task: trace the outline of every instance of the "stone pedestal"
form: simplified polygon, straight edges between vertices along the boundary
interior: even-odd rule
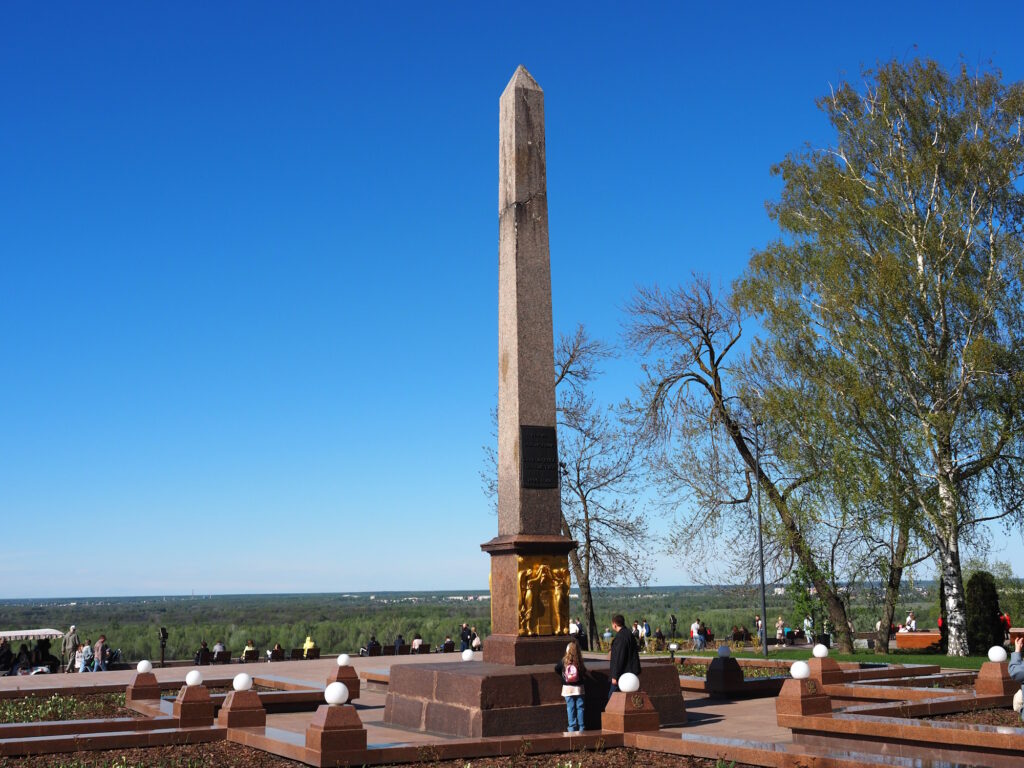
[[[350,705],[330,705],[324,704],[319,706],[305,732],[305,746],[319,765],[328,765],[346,761],[346,755],[365,751],[367,747],[367,734],[354,707]]]
[[[258,693],[251,690],[245,691],[232,691],[228,693],[217,715],[217,722],[220,726],[232,728],[237,727],[260,727],[266,725],[266,712],[260,700]]]
[[[211,699],[207,688],[203,685],[197,685],[191,686],[185,685],[181,689],[173,704],[172,714],[179,722],[179,727],[185,728],[212,725],[214,721],[214,705]]]
[[[384,716],[385,723],[413,729],[466,738],[563,732],[568,728],[565,701],[561,696],[562,681],[551,665],[514,666],[474,662],[459,664],[413,664],[392,666]],[[640,675],[645,692],[661,723],[670,726],[683,725],[687,719],[676,666],[668,663],[646,663]],[[584,678],[586,730],[601,729],[601,714],[607,701],[610,684],[607,662],[587,662]]]
[[[340,682],[346,685],[349,691],[349,698],[346,704],[360,697],[360,680],[356,671],[351,665],[345,666],[337,667],[333,673],[328,676],[325,684],[329,685],[334,682]]]
[[[612,694],[602,715],[602,730],[620,732],[657,731],[660,725],[658,714],[646,693],[641,691],[631,693],[619,692]]]
[[[126,690],[126,706],[130,706],[133,701],[154,700],[159,700],[161,696],[161,691],[154,673],[136,673]]]
[[[520,601],[522,597],[519,586],[520,557],[530,560],[538,558],[560,558],[568,567],[567,554],[575,546],[574,542],[560,535],[520,535],[500,536],[482,545],[482,549],[491,555],[491,602],[492,632],[483,646],[483,660],[489,663],[523,666],[538,664],[555,664],[564,655],[566,646],[569,641],[568,626],[554,627],[549,617],[543,627],[548,634],[532,636],[520,635]],[[553,606],[541,604],[546,612],[553,612]]]
[[[1009,677],[1007,662],[988,662],[984,663],[980,670],[975,683],[975,690],[978,695],[1007,695],[1012,696],[1021,688],[1021,684]]]
[[[810,668],[810,679],[817,681],[821,685],[843,684],[845,681],[845,676],[842,670],[836,661],[829,657],[820,658],[814,657],[807,662]]]
[[[776,702],[777,715],[831,715],[832,709],[830,698],[822,692],[820,684],[816,681],[809,679],[800,680],[791,678],[784,683]]]

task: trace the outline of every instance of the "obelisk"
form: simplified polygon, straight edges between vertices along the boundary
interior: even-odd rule
[[[525,68],[519,67],[500,98],[499,256],[499,536],[480,546],[491,555],[492,634],[483,641],[483,662],[453,663],[424,661],[390,666],[384,724],[463,738],[472,738],[562,732],[567,722],[561,683],[551,666],[563,655],[567,640],[569,585],[568,553],[576,544],[561,533],[546,185],[543,92]],[[641,678],[644,691],[658,711],[663,726],[686,722],[676,665],[644,662]],[[587,662],[587,730],[599,729],[609,687],[608,662],[592,659]]]
[[[544,93],[525,67],[519,66],[500,98],[499,178],[499,370],[498,441],[498,537],[481,546],[491,555],[492,633],[484,645],[484,661],[504,664],[525,665],[557,661],[564,651],[568,622],[569,569],[567,555],[576,543],[562,534],[556,425],[555,384],[546,180]]]

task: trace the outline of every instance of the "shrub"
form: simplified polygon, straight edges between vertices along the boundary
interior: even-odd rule
[[[966,587],[967,627],[967,637],[970,651],[975,654],[985,654],[991,646],[1004,644],[1004,632],[999,616],[998,594],[993,576],[985,571],[977,571],[969,580]]]

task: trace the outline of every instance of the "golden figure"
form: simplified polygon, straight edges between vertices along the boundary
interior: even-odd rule
[[[566,558],[546,556],[527,559],[521,555],[518,560],[519,614],[519,634],[529,636],[567,633],[569,616],[568,596],[570,581]]]
[[[570,582],[568,568],[559,568],[553,570],[553,612],[554,634],[564,634],[568,633],[569,613],[569,594]]]

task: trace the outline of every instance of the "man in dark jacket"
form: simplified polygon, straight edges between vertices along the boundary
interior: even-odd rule
[[[616,634],[611,643],[609,675],[611,681],[609,696],[619,690],[618,685],[619,676],[628,672],[639,675],[641,671],[638,647],[635,639],[630,631],[625,628],[625,618],[621,615],[615,615],[612,620],[612,628]]]

